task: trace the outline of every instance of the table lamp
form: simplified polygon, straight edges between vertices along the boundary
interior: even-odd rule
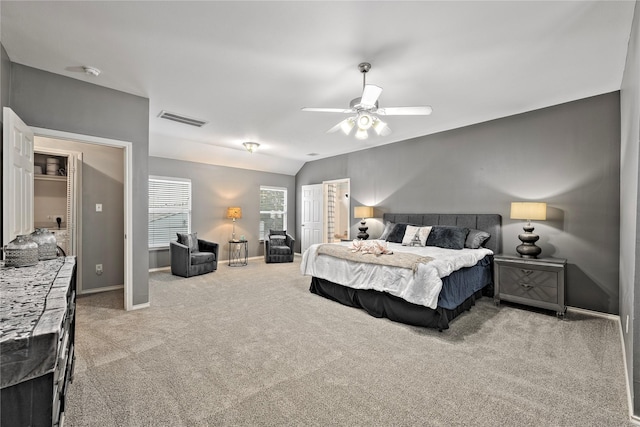
[[[539,240],[539,236],[533,233],[534,228],[531,224],[531,220],[546,220],[547,203],[542,202],[512,202],[511,205],[510,219],[516,219],[527,220],[527,224],[523,227],[524,233],[517,235],[522,243],[515,248],[522,258],[536,258],[542,252],[541,248],[535,245],[535,242]]]
[[[234,241],[238,241],[235,237],[235,225],[236,219],[238,219],[242,218],[242,211],[241,207],[228,207],[227,212],[227,218],[232,219],[233,223],[232,240]]]
[[[354,217],[358,218],[362,218],[359,229],[360,233],[358,233],[357,238],[361,240],[366,240],[369,236],[367,232],[368,227],[366,225],[366,218],[369,218],[373,216],[373,207],[365,206],[356,206],[354,209]]]

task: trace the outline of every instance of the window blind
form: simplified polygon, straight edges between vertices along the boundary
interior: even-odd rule
[[[264,240],[265,233],[266,235],[269,229],[280,230],[287,230],[287,188],[277,187],[260,186],[260,217],[259,236],[260,240]]]
[[[177,178],[149,177],[149,216],[148,220],[149,238],[149,247],[168,247],[171,240],[176,240],[176,233],[190,233],[191,219],[191,181]]]

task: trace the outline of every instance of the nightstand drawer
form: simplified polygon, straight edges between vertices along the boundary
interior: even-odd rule
[[[500,279],[501,281],[500,292],[508,294],[512,296],[525,298],[552,303],[558,303],[558,275],[556,272],[517,267],[503,266],[500,269]]]

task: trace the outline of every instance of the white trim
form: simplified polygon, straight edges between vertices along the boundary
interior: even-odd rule
[[[97,288],[89,289],[85,289],[78,292],[78,295],[85,295],[110,291],[123,289],[124,285],[120,284],[122,285],[116,285]]]
[[[166,271],[170,270],[170,266],[166,266],[166,267],[153,268],[149,269],[150,274],[151,272]]]
[[[35,127],[31,127],[35,135],[44,137],[55,138],[108,146],[116,147],[124,149],[124,202],[125,216],[124,220],[125,230],[125,241],[124,245],[125,255],[124,264],[125,268],[124,275],[124,300],[125,310],[131,310],[148,306],[148,303],[143,304],[133,305],[133,292],[132,287],[133,281],[132,260],[133,256],[132,241],[131,237],[133,233],[132,227],[133,221],[132,209],[133,201],[133,190],[132,186],[133,178],[133,165],[132,142],[79,134],[49,129]]]
[[[136,310],[148,308],[150,307],[150,303],[148,301],[147,303],[137,304],[132,306],[129,310]]]
[[[573,312],[578,314],[582,314],[594,316],[604,318],[610,320],[616,321],[620,322],[619,316],[607,313],[596,311],[575,307],[567,306],[567,312]]]
[[[633,411],[634,406],[632,397],[631,384],[629,383],[628,372],[628,363],[626,357],[625,347],[624,342],[624,333],[621,320],[619,316],[616,316],[619,327],[619,332],[623,362],[624,370],[624,375],[626,388],[628,411],[629,419],[632,424],[640,426],[640,417],[636,416]]]

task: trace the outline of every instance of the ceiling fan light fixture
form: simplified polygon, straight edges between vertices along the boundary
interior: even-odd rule
[[[355,125],[355,121],[353,118],[349,118],[341,122],[340,127],[342,131],[343,131],[345,135],[349,135],[352,129],[353,129]]]
[[[246,149],[248,151],[251,153],[252,153],[258,149],[260,145],[259,143],[253,142],[244,142],[243,145]]]
[[[373,117],[367,113],[360,113],[357,118],[357,122],[359,130],[368,130],[373,124]]]
[[[368,133],[366,129],[358,128],[357,132],[355,134],[355,138],[360,140],[364,140],[368,138]]]
[[[374,131],[379,135],[383,135],[383,133],[385,133],[389,132],[389,129],[388,124],[378,118],[374,119],[373,127]]]

